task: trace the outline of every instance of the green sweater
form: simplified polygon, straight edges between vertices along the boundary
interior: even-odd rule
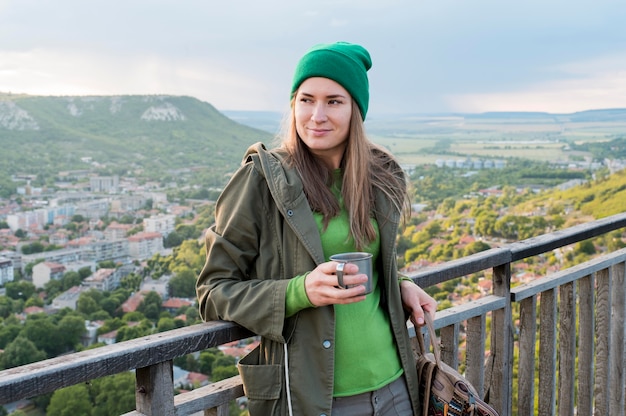
[[[382,291],[378,285],[378,271],[374,266],[373,281],[374,291],[367,295],[364,301],[346,305],[335,305],[336,331],[334,382],[334,397],[349,396],[375,390],[397,379],[402,373],[402,368],[393,339],[389,321],[380,304]],[[348,215],[343,206],[337,186],[333,186],[333,190],[340,200],[342,211],[337,217],[331,219],[326,230],[323,229],[322,214],[313,213],[320,232],[325,260],[329,260],[330,255],[337,253],[356,251],[354,240],[350,237]],[[291,280],[287,288],[286,307],[287,316],[291,316],[304,308],[313,307],[306,294],[304,284],[305,274]],[[373,253],[372,263],[376,266],[380,245],[378,238],[362,251]],[[375,227],[378,231],[376,222],[372,220]]]

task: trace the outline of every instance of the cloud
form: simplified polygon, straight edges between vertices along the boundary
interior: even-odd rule
[[[557,112],[586,105],[605,107],[621,104],[624,62],[626,39],[626,2],[619,0],[531,0],[509,4],[496,0],[477,0],[470,2],[454,0],[321,0],[316,3],[240,0],[223,2],[156,0],[116,0],[0,1],[0,91],[25,92],[32,94],[173,94],[194,96],[224,110],[241,109],[282,110],[287,103],[290,80],[298,58],[313,44],[341,40],[364,44],[372,55],[370,112],[423,112],[511,110],[522,109]]]
[[[534,83],[517,90],[507,90],[489,93],[451,94],[447,96],[446,101],[452,110],[460,112],[511,111],[538,111],[567,113],[592,109],[615,108],[626,108],[626,54],[618,54],[600,57],[595,59],[562,64],[553,69],[561,73],[561,78],[552,80]]]
[[[204,57],[172,60],[162,56],[151,54],[124,55],[77,52],[63,50],[35,49],[30,51],[16,52],[0,52],[0,91],[38,95],[113,95],[136,94],[161,94],[190,95],[224,108],[234,107],[252,109],[262,108],[268,104],[263,97],[267,96],[266,85],[259,79],[252,78],[250,72],[240,71],[222,62]]]

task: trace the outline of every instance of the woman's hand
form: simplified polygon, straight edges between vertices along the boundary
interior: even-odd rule
[[[339,262],[331,261],[320,264],[311,272],[305,277],[305,289],[310,302],[316,306],[324,306],[334,304],[346,304],[353,303],[365,300],[365,286],[362,285],[368,281],[367,275],[363,274],[358,274],[358,266],[347,262],[344,267],[343,283],[347,286],[357,285],[346,289],[339,287],[338,279],[335,273]]]
[[[410,318],[415,326],[420,326],[424,325],[424,313],[428,312],[434,319],[437,308],[437,302],[419,286],[413,282],[401,280],[400,283],[400,288],[403,307],[411,313]]]

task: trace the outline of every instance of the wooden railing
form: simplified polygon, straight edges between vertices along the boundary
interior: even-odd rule
[[[617,215],[486,251],[411,274],[411,278],[424,287],[480,272],[492,273],[493,294],[437,312],[435,324],[439,331],[443,360],[457,369],[461,360],[466,376],[502,415],[625,415],[625,353],[624,343],[626,299],[625,278],[626,248],[605,254],[588,261],[511,289],[511,269],[513,263],[626,227],[626,213]],[[63,387],[130,370],[136,370],[136,410],[126,415],[181,416],[202,412],[206,415],[227,416],[229,401],[244,395],[239,376],[174,396],[172,364],[174,358],[252,336],[250,332],[231,323],[209,322],[51,359],[0,372],[0,405],[52,392]],[[463,333],[465,337],[464,350],[459,348]],[[515,385],[513,374],[514,367],[518,369]]]

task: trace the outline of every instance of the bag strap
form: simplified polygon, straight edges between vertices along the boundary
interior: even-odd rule
[[[425,324],[429,332],[429,337],[436,363],[437,367],[441,367],[441,362],[439,345],[436,340],[436,334],[432,317],[428,312],[424,312],[424,318]],[[416,328],[416,338],[417,338],[420,351],[420,354],[424,355],[429,352],[426,347],[421,328]]]

